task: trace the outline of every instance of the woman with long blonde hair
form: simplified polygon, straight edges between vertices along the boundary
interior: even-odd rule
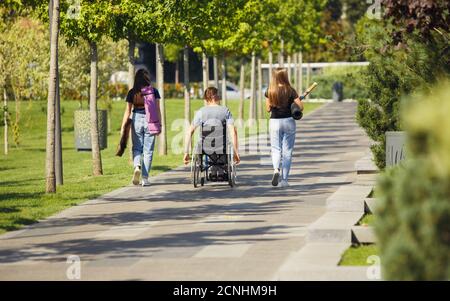
[[[266,100],[266,109],[270,114],[270,121],[269,125],[270,131],[271,154],[274,171],[272,182],[272,186],[278,186],[281,171],[281,181],[280,186],[285,187],[289,186],[288,182],[288,178],[291,164],[292,154],[295,142],[296,124],[291,114],[291,107],[294,102],[299,106],[302,111],[304,107],[302,102],[296,91],[291,87],[286,69],[282,68],[277,68],[273,70],[269,87],[265,94]]]

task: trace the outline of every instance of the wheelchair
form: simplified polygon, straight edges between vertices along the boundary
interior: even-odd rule
[[[191,181],[196,189],[199,185],[204,186],[206,182],[228,182],[229,186],[232,187],[236,186],[236,165],[233,159],[233,148],[227,136],[227,126],[225,121],[221,122],[213,122],[209,121],[206,123],[202,123],[200,130],[200,138],[194,149],[191,161]]]

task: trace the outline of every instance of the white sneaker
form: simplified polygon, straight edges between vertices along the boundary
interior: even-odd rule
[[[142,187],[149,186],[150,186],[150,181],[149,183],[148,178],[142,178],[142,184],[141,182]]]
[[[289,187],[289,184],[287,180],[282,180],[280,184],[280,185],[282,188]]]
[[[132,180],[133,185],[139,185],[139,180],[141,173],[140,167],[138,166],[136,167],[135,167]]]

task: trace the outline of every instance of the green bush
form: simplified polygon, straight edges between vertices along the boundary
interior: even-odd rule
[[[389,32],[389,26],[381,22],[363,19],[358,24],[358,40],[364,50],[364,54],[370,62],[370,66],[363,73],[363,80],[368,91],[368,98],[360,99],[357,112],[357,119],[361,127],[363,127],[368,135],[375,143],[372,150],[377,167],[381,169],[385,168],[385,131],[402,131],[402,125],[399,115],[399,104],[403,96],[416,92],[429,90],[439,77],[450,75],[450,68],[442,63],[450,54],[445,48],[449,46],[444,42],[439,41],[426,43],[420,40],[414,33],[407,37],[403,47],[394,47]]]
[[[318,82],[319,84],[312,94],[311,93],[311,98],[317,98],[332,99],[332,87],[334,83],[339,81],[343,83],[343,93],[345,99],[362,99],[367,98],[367,89],[361,81],[361,76],[364,68],[328,68],[324,70],[323,74],[320,74],[312,76],[312,82]]]
[[[401,165],[389,169],[380,177],[376,191],[376,195],[379,199],[374,225],[379,244],[382,265],[383,277],[388,280],[450,280],[450,137],[449,133],[450,129],[450,101],[450,82],[446,82],[446,88],[439,88],[433,94],[422,97],[418,96],[406,102],[401,114],[407,134],[407,159]]]

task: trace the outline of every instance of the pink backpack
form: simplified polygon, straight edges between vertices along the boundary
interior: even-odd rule
[[[148,86],[141,89],[141,95],[143,96],[146,115],[146,120],[148,124],[148,129],[151,134],[159,134],[161,131],[161,123],[158,115],[157,104],[153,87]]]

